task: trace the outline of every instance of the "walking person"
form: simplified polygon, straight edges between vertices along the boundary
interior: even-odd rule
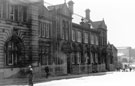
[[[46,78],[48,78],[49,74],[49,67],[47,65],[45,68]]]
[[[33,86],[33,69],[31,65],[29,66],[28,75],[28,82],[29,86]]]
[[[133,70],[131,69],[133,68],[129,67],[130,72]]]

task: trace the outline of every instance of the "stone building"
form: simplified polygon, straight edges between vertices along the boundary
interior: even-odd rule
[[[17,74],[21,71],[25,72],[29,64],[33,65],[34,71],[34,75],[42,76],[46,75],[44,69],[48,65],[51,75],[60,75],[72,73],[86,73],[95,72],[106,71],[107,61],[107,27],[104,20],[100,21],[92,21],[90,18],[90,11],[88,8],[86,11],[86,18],[82,20],[80,24],[72,23],[72,17],[74,10],[73,11],[74,6],[74,2],[69,0],[68,4],[66,3],[45,7],[43,0],[36,0],[32,2],[23,0],[25,1],[20,0],[13,2],[11,2],[15,0],[0,0],[0,76],[5,77],[9,77]]]
[[[106,71],[105,64],[106,66],[106,58],[107,54],[106,50],[107,42],[107,28],[105,24],[104,20],[100,21],[95,21],[95,22],[90,19],[90,10],[88,9],[86,9],[86,15],[85,19],[81,19],[83,20],[78,24],[73,23],[72,32],[72,44],[73,52],[71,53],[72,55],[72,68],[71,68],[73,73],[86,73],[95,72]]]
[[[108,71],[112,71],[116,70],[117,67],[118,69],[118,60],[117,53],[118,51],[116,47],[112,44],[108,43],[107,48],[107,63],[106,68]]]
[[[1,67],[0,71],[0,75],[3,77],[8,77],[12,75],[17,73],[20,69],[20,68],[24,67],[29,64],[35,62],[33,63],[37,63],[38,61],[38,28],[38,7],[37,5],[42,3],[40,2],[33,2],[35,3],[27,2],[20,2],[19,0],[15,2],[12,1],[14,0],[0,0],[0,67]]]

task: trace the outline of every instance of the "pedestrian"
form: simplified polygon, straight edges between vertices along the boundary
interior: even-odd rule
[[[33,69],[31,65],[29,66],[28,75],[28,80],[29,86],[33,86]]]
[[[46,78],[48,78],[49,74],[49,67],[47,65],[45,68]]]
[[[133,68],[129,67],[130,72],[133,70],[131,69]]]

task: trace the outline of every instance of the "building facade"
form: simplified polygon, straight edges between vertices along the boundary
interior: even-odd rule
[[[1,48],[0,49],[0,69],[1,67],[0,72],[1,76],[6,77],[8,77],[16,73],[20,70],[20,67],[24,67],[27,64],[32,63],[32,61],[38,61],[38,40],[37,42],[38,36],[38,30],[35,28],[38,28],[38,24],[37,19],[38,21],[38,16],[34,17],[33,16],[38,14],[37,6],[33,4],[29,3],[20,3],[19,1],[15,3],[10,0],[0,0],[0,44]],[[34,11],[35,10],[37,11]]]
[[[118,51],[116,47],[112,44],[108,43],[107,48],[107,53],[108,51],[107,56],[107,65],[106,66],[107,70],[112,71],[116,70],[118,67],[118,60],[117,53]]]
[[[11,2],[14,0],[1,0],[0,3],[0,75],[3,77],[9,77],[16,74],[20,71],[24,72],[28,65],[32,65],[34,69],[34,74],[40,76],[38,75],[44,76],[45,72],[44,73],[44,68],[48,65],[51,75],[60,75],[72,73],[85,73],[105,71],[107,70],[107,33],[107,27],[105,24],[104,20],[100,21],[94,21],[96,22],[91,21],[90,16],[90,11],[88,8],[86,11],[86,19],[89,21],[82,20],[80,24],[72,23],[72,17],[74,10],[73,11],[74,6],[74,2],[69,0],[68,4],[66,3],[45,7],[43,0],[40,0],[36,2],[22,2],[22,0],[18,0],[17,2]]]

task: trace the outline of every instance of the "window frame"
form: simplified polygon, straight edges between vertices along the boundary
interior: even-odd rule
[[[4,18],[3,17],[3,5],[1,1],[0,2],[0,19]]]
[[[87,32],[84,32],[84,43],[88,43],[88,41],[89,37]]]
[[[76,32],[73,28],[72,30],[72,41],[75,41],[76,39]]]
[[[23,49],[24,46],[23,43],[20,38],[16,37],[17,36],[13,36],[5,43],[4,47],[5,45],[5,51],[4,49],[5,53],[5,61],[6,59],[5,64],[7,66],[19,66],[20,62],[24,61],[25,60],[24,57],[25,59],[23,52],[24,52]],[[10,59],[10,63],[9,61]]]
[[[94,34],[90,34],[90,44],[95,44],[94,39]]]
[[[82,32],[78,30],[77,33],[77,42],[81,43],[82,41]]]
[[[65,20],[63,20],[62,23],[62,38],[64,41],[65,37]]]

